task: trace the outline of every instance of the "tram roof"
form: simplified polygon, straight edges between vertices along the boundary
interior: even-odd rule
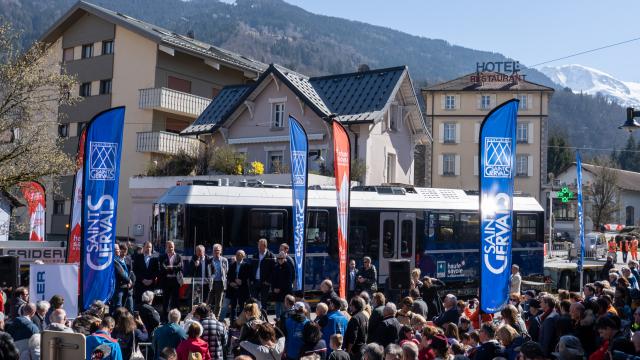
[[[234,186],[180,185],[171,188],[162,196],[158,199],[157,203],[166,204],[177,204],[210,206],[221,205],[260,206],[292,206],[291,188],[240,187]],[[377,209],[425,209],[448,210],[478,210],[478,195],[468,195],[464,190],[454,189],[422,188],[415,187],[413,191],[396,194],[381,193],[377,191],[351,191],[351,207]],[[335,190],[308,190],[308,207],[336,207]],[[514,211],[544,211],[535,198],[514,196]]]

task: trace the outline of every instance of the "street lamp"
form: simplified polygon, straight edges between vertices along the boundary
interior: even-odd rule
[[[626,122],[622,125],[617,128],[622,129],[624,129],[630,132],[632,132],[640,128],[640,123],[639,123],[633,119],[636,117],[640,117],[640,110],[636,110],[631,107],[629,107],[625,110],[627,110],[627,117]]]

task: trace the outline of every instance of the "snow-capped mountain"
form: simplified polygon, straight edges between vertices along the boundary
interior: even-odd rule
[[[611,75],[599,70],[576,64],[553,67],[544,67],[539,70],[549,77],[554,82],[563,87],[569,87],[576,93],[581,93],[594,94],[599,93],[604,96],[607,97],[623,106],[640,106],[640,83],[632,82],[627,82],[617,79]]]

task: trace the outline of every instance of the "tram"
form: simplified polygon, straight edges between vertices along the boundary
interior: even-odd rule
[[[389,275],[389,264],[391,260],[405,259],[421,269],[423,275],[439,278],[447,283],[449,290],[457,290],[459,295],[476,293],[479,278],[480,246],[478,196],[457,189],[381,186],[352,187],[351,195],[348,246],[348,258],[356,260],[357,266],[361,268],[363,256],[369,256],[377,269],[379,286],[383,288]],[[291,215],[292,217],[292,196],[290,188],[274,186],[245,187],[239,186],[218,186],[194,182],[171,187],[153,206],[152,240],[157,248],[162,250],[167,240],[174,240],[178,253],[192,256],[195,245],[203,244],[209,253],[214,243],[222,243],[224,255],[229,257],[242,248],[250,258],[257,252],[257,239],[267,238],[270,250],[277,252],[280,243],[289,243],[293,254]],[[304,291],[317,290],[321,281],[328,278],[336,283],[338,275],[336,197],[334,189],[310,189],[308,193],[308,209],[304,264]],[[513,263],[519,265],[523,275],[543,274],[543,209],[535,198],[515,196],[514,201],[514,216]]]

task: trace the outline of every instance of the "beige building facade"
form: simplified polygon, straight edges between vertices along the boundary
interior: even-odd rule
[[[225,85],[252,83],[266,67],[266,65],[196,40],[112,11],[84,2],[78,2],[41,37],[41,41],[49,44],[63,69],[77,78],[78,87],[70,90],[84,99],[76,105],[58,109],[62,116],[57,133],[63,138],[65,152],[76,154],[79,134],[90,119],[102,110],[118,106],[126,106],[120,178],[117,235],[122,237],[149,231],[147,223],[139,224],[132,221],[132,202],[128,186],[130,177],[145,174],[151,163],[160,156],[175,154],[181,151],[195,153],[202,142],[194,137],[180,137],[179,133],[194,121]],[[60,194],[48,192],[47,229],[50,239],[65,239],[68,232],[73,176],[63,178]]]
[[[426,121],[430,122],[433,133],[431,168],[427,169],[432,188],[454,188],[466,190],[478,190],[479,177],[478,172],[479,162],[478,157],[480,124],[489,111],[504,102],[516,98],[520,100],[518,114],[514,191],[527,194],[541,200],[541,185],[546,181],[547,135],[547,122],[549,107],[549,101],[553,93],[552,88],[526,81],[522,78],[493,73],[473,73],[456,79],[422,89],[422,94],[425,104]]]

